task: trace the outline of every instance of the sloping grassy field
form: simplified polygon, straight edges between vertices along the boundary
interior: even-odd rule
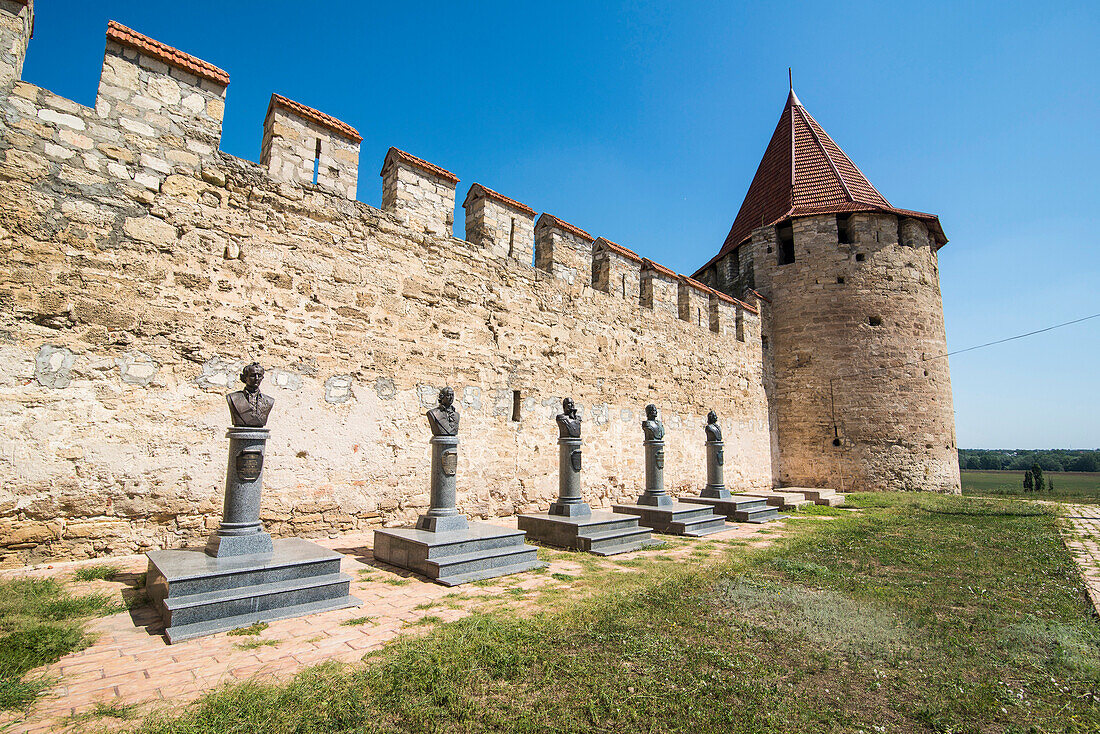
[[[1029,503],[934,496],[849,495],[858,512],[816,507],[763,551],[729,544],[718,562],[677,562],[658,552],[622,563],[633,572],[616,572],[614,563],[579,555],[584,570],[564,586],[412,636],[395,641],[357,666],[326,665],[304,671],[288,684],[246,684],[223,688],[185,707],[149,716],[134,730],[148,734],[214,732],[492,732],[1094,732],[1100,730],[1100,627],[1085,597],[1075,566],[1059,538],[1055,511]]]

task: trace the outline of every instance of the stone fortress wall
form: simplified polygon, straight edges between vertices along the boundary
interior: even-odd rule
[[[697,489],[705,482],[703,427],[709,407],[720,413],[726,436],[726,481],[734,490],[773,486],[773,443],[765,387],[759,302],[742,303],[558,219],[476,184],[466,199],[466,241],[452,237],[455,175],[393,148],[382,165],[382,210],[356,201],[359,135],[348,125],[290,100],[272,98],[257,164],[218,151],[228,74],[112,23],[96,103],[88,108],[19,79],[34,5],[0,0],[0,485],[0,565],[202,544],[220,517],[228,416],[224,399],[244,363],[256,359],[268,368],[263,390],[274,397],[262,519],[273,534],[307,536],[411,522],[428,504],[428,428],[423,415],[444,383],[455,387],[462,416],[458,508],[483,518],[544,509],[557,492],[557,430],[552,417],[566,394],[576,399],[585,419],[584,496],[597,507],[641,493],[643,478],[641,422],[645,403],[656,402],[668,428],[667,474],[670,490]]]

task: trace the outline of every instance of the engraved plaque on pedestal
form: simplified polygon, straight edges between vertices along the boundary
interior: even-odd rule
[[[658,469],[664,469],[664,449],[655,452],[654,459],[655,464]]]
[[[574,470],[578,472],[581,471],[582,456],[582,452],[579,450],[573,450],[570,457],[571,464]]]
[[[457,467],[457,451],[445,451],[441,458],[441,465],[443,473],[448,476],[455,476]]]
[[[252,482],[259,478],[261,474],[263,462],[263,454],[258,451],[241,451],[236,458],[236,471],[238,479],[243,482]]]

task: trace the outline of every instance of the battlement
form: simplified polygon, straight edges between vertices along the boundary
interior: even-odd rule
[[[218,149],[230,74],[214,65],[111,21],[108,25],[104,61],[94,110],[23,82],[14,82],[8,101],[25,117],[14,124],[41,141],[6,153],[10,157],[45,154],[43,174],[57,162],[61,179],[101,189],[113,179],[136,200],[148,203],[159,193],[197,197],[204,184],[223,182],[223,154]],[[710,301],[713,296],[702,285],[605,238],[595,238],[578,227],[547,213],[537,219],[535,209],[477,182],[464,199],[466,241],[493,256],[528,265],[578,287],[587,286],[656,313],[662,313],[719,334]],[[274,92],[265,115],[259,164],[273,182],[317,190],[353,201],[356,197],[361,136],[352,125]],[[457,174],[392,146],[382,164],[382,210],[417,233],[450,238],[454,222]],[[0,32],[7,36],[12,74],[20,71],[33,16],[33,5],[0,0]]]

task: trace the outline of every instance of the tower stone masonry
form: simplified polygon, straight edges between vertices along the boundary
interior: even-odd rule
[[[721,252],[695,274],[695,278],[736,297],[755,290],[769,303],[764,321],[765,360],[775,383],[769,393],[778,444],[778,482],[785,486],[830,487],[842,490],[908,490],[961,491],[937,255],[946,240],[936,216],[892,207],[802,106],[793,90]]]

